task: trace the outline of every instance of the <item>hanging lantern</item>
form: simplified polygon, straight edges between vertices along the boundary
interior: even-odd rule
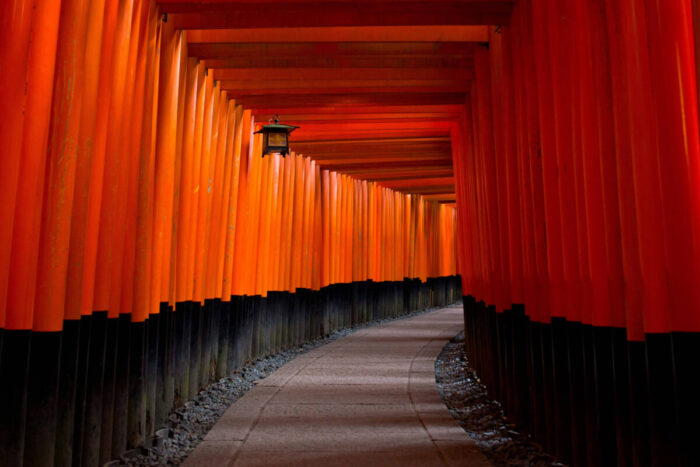
[[[259,131],[255,132],[255,134],[261,133],[263,136],[263,145],[262,156],[269,154],[281,154],[283,157],[289,154],[289,146],[288,137],[290,133],[299,127],[279,123],[279,119],[277,115],[275,115],[274,122],[263,126]]]

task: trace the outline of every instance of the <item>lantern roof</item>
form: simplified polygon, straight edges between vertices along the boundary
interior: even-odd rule
[[[263,133],[265,130],[284,130],[290,133],[300,127],[291,125],[276,123],[271,123],[265,125],[259,130],[254,133]]]
[[[284,130],[288,134],[300,127],[284,124],[279,123],[279,116],[275,115],[269,122],[268,124],[261,126],[263,127],[254,134],[278,130]]]

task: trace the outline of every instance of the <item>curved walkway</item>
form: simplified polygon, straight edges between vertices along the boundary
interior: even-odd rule
[[[264,380],[231,406],[186,461],[185,466],[375,466],[486,466],[490,464],[450,414],[440,398],[435,381],[434,361],[446,343],[463,328],[462,307],[448,307],[423,315],[361,330],[296,358]]]

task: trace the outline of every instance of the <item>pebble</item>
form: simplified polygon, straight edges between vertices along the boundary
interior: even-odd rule
[[[436,362],[436,380],[440,394],[453,417],[457,419],[485,456],[497,467],[506,466],[560,467],[565,465],[544,451],[541,446],[518,432],[505,416],[500,403],[491,399],[486,388],[475,373],[470,364],[464,348],[464,333],[461,332],[444,347]]]

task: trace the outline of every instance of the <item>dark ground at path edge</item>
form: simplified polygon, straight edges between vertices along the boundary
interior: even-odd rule
[[[544,452],[541,446],[518,432],[514,426],[510,424],[504,414],[500,403],[491,399],[486,388],[480,381],[470,364],[464,348],[464,332],[460,332],[443,349],[435,363],[436,380],[440,394],[453,417],[457,419],[485,456],[498,467],[509,466],[559,467],[564,465],[552,456]]]

